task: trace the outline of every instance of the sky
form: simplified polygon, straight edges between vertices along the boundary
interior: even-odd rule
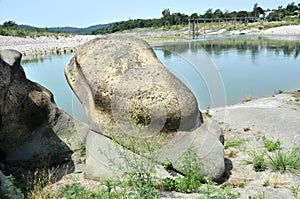
[[[18,24],[24,24],[39,27],[62,27],[66,26],[77,27],[86,27],[98,24],[104,24],[131,19],[143,19],[160,18],[163,10],[169,8],[171,12],[180,12],[189,15],[193,13],[203,14],[207,10],[211,8],[215,10],[219,8],[223,11],[227,10],[232,11],[237,11],[242,10],[251,11],[255,2],[264,9],[270,8],[271,9],[276,8],[281,5],[285,7],[289,3],[294,2],[298,5],[299,1],[287,0],[258,0],[254,1],[244,0],[105,0],[107,1],[99,0],[0,0],[0,24],[6,21],[10,20],[14,21]]]

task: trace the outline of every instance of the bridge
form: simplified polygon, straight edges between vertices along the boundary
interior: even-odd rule
[[[239,23],[241,24],[245,23],[246,24],[253,22],[256,22],[262,20],[266,20],[265,18],[255,17],[237,17],[233,18],[205,18],[189,19],[189,33],[191,34],[192,31],[193,39],[194,37],[199,35],[199,23],[203,23],[203,29],[204,27],[203,34],[206,34],[207,30],[213,31],[216,30],[218,30],[217,31],[221,29],[221,23],[224,22],[226,23],[226,28],[228,27],[231,22],[234,27],[235,25]],[[214,29],[213,27],[214,23],[217,23],[217,27]],[[208,25],[208,29],[207,28]]]

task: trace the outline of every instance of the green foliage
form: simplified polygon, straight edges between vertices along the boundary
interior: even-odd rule
[[[3,23],[3,27],[8,28],[13,28],[17,27],[17,24],[13,21],[9,20],[11,21],[6,21]]]
[[[276,94],[281,94],[285,92],[282,90],[277,90]]]
[[[80,152],[81,157],[82,156],[86,155],[86,145],[82,143],[80,146],[79,150]]]
[[[250,199],[266,199],[265,193],[262,193],[260,194],[247,197]]]
[[[6,180],[4,185],[5,189],[9,192],[4,196],[10,199],[18,199],[20,198],[22,194],[20,189],[16,188],[15,183],[15,179],[12,175],[8,175],[10,176],[7,176],[7,180]]]
[[[112,198],[119,199],[124,198],[125,194],[124,190],[117,190],[115,184],[111,181],[109,180],[104,183],[105,187],[106,188],[102,188],[97,191],[93,191],[86,189],[81,186],[76,182],[70,185],[71,186],[66,186],[60,189],[59,188],[58,196],[59,198],[74,199],[79,199],[77,198],[84,199],[95,199],[100,198],[98,199],[107,198]]]
[[[176,185],[176,189],[179,191],[184,192],[192,192],[196,190],[201,184],[201,177],[200,168],[201,164],[199,161],[198,154],[192,151],[192,149],[189,149],[185,152],[184,152],[180,158],[181,162],[179,169],[184,175],[185,176],[179,176],[177,179],[178,181]]]
[[[171,160],[167,158],[164,162],[164,164],[163,165],[166,170],[172,170],[173,169],[173,165]]]
[[[239,198],[239,194],[237,194],[231,193],[232,188],[231,186],[227,186],[224,188],[222,188],[216,187],[214,182],[208,177],[206,177],[205,180],[205,184],[199,187],[198,191],[200,194],[200,196],[196,198],[199,199],[206,199],[210,198],[217,199],[237,199]]]
[[[177,185],[177,181],[175,179],[167,177],[168,178],[165,178],[162,180],[161,189],[168,191],[172,191],[176,190]]]
[[[80,198],[84,199],[91,198],[96,194],[93,193],[88,191],[82,187],[76,182],[69,186],[63,187],[59,189],[59,196],[63,198],[74,199]]]
[[[275,151],[276,152],[272,155],[269,155],[268,153],[269,164],[272,170],[277,171],[283,172],[288,171],[293,172],[300,173],[300,148],[299,146],[297,147],[285,152],[281,150]]]
[[[239,139],[241,138],[236,139],[232,138],[228,138],[230,139],[226,139],[225,142],[224,148],[227,149],[231,147],[238,147],[242,145],[246,140],[244,139]]]
[[[24,28],[20,28],[16,23],[12,21],[7,21],[9,22],[4,22],[3,25],[0,25],[0,35],[7,36],[25,37],[29,36],[30,37],[47,36],[60,35],[64,36],[68,34],[57,33],[48,31],[48,29],[40,28],[28,27]]]
[[[208,117],[212,117],[212,114],[210,112],[210,106],[208,106],[205,112],[205,113]]]
[[[254,152],[252,155],[253,160],[252,161],[253,165],[253,169],[256,173],[257,172],[265,171],[267,167],[266,164],[264,154],[262,153],[259,154]]]
[[[274,151],[278,149],[280,149],[281,143],[278,139],[274,142],[274,141],[268,139],[264,136],[263,135],[262,140],[266,148],[269,152]]]
[[[144,199],[153,199],[158,198],[153,182],[154,178],[151,173],[138,173],[134,174],[131,174],[127,177],[129,177],[128,185],[130,185],[131,195],[133,198]]]

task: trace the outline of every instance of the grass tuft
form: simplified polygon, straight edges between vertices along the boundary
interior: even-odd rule
[[[278,171],[283,172],[288,171],[298,173],[300,173],[300,146],[295,148],[294,148],[289,151],[285,151],[281,150],[275,151],[276,152],[272,155],[267,154],[269,161],[270,168],[275,171]]]

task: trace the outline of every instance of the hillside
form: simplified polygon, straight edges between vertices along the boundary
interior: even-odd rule
[[[94,31],[98,29],[103,28],[110,25],[111,24],[97,24],[99,25],[95,25],[84,28],[70,27],[69,26],[63,27],[56,27],[44,28],[40,28],[32,26],[26,25],[18,25],[19,30],[20,29],[27,30],[43,30],[51,32],[67,33],[76,34],[90,34]]]

